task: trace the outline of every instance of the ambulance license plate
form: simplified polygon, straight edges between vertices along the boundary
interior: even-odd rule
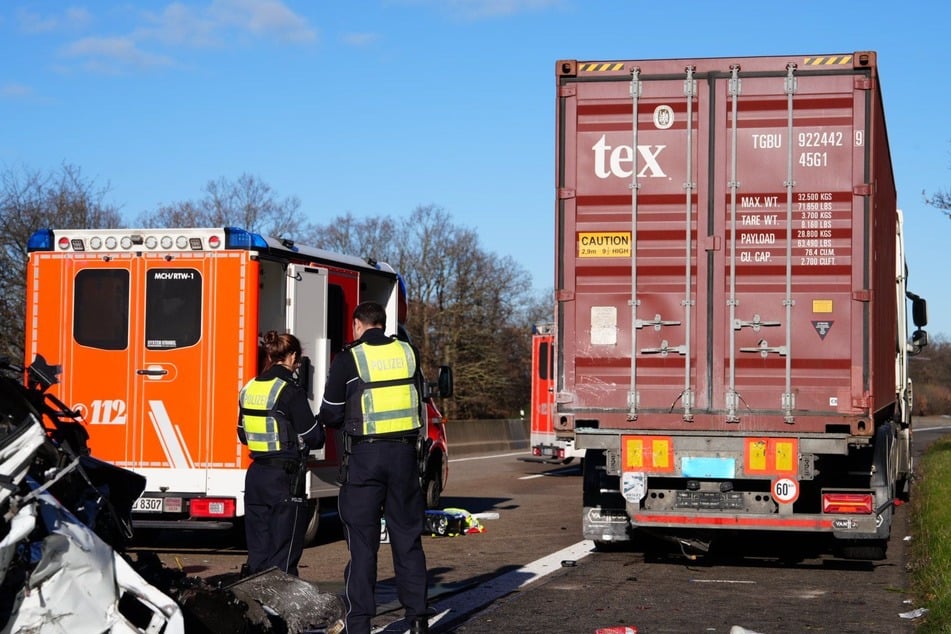
[[[163,509],[163,502],[162,498],[146,497],[140,497],[134,502],[131,510],[134,512],[149,512],[160,513]]]

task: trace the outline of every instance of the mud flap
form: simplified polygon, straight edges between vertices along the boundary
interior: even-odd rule
[[[277,568],[272,568],[236,582],[227,587],[236,597],[249,605],[257,603],[269,614],[275,615],[285,622],[288,634],[306,632],[324,632],[328,634],[337,634],[344,629],[344,607],[342,599],[334,593],[321,592],[315,584],[286,573]]]

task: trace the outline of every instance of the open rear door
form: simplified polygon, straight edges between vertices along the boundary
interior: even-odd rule
[[[318,267],[289,264],[287,270],[287,291],[288,305],[286,329],[300,340],[303,352],[301,368],[301,382],[305,387],[312,410],[316,413],[321,401],[330,361],[329,342],[327,334],[328,280],[328,270]],[[309,497],[333,496],[337,494],[337,465],[326,466],[326,448],[310,452],[318,465],[316,469],[311,469],[308,484]],[[328,437],[328,444],[334,441]]]

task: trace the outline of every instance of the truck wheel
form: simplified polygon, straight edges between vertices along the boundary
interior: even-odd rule
[[[320,523],[320,505],[318,499],[310,499],[307,504],[308,522],[304,537],[304,547],[312,545],[316,540],[317,535]]]
[[[437,468],[432,476],[428,476],[424,482],[423,490],[427,509],[435,509],[439,507],[442,488],[441,477]]]

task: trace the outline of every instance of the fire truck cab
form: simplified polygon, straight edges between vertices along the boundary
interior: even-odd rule
[[[301,341],[304,354],[299,376],[316,413],[331,360],[352,338],[351,311],[361,301],[377,301],[386,308],[388,333],[397,335],[406,312],[405,290],[398,274],[388,264],[330,252],[234,228],[72,230],[37,230],[28,243],[25,364],[40,358],[63,371],[56,396],[82,414],[88,433],[88,450],[96,457],[146,476],[146,489],[134,507],[133,526],[147,528],[229,529],[244,515],[244,476],[249,460],[247,448],[237,439],[238,391],[260,370],[259,339],[268,330],[293,332]],[[443,366],[438,381],[426,385],[429,450],[424,484],[428,502],[435,505],[448,477],[448,455],[443,419],[431,397],[452,394],[451,370]],[[320,499],[338,495],[337,474],[342,445],[334,433],[329,433],[326,447],[310,455],[307,489],[312,511],[307,541],[314,539],[319,522]]]

